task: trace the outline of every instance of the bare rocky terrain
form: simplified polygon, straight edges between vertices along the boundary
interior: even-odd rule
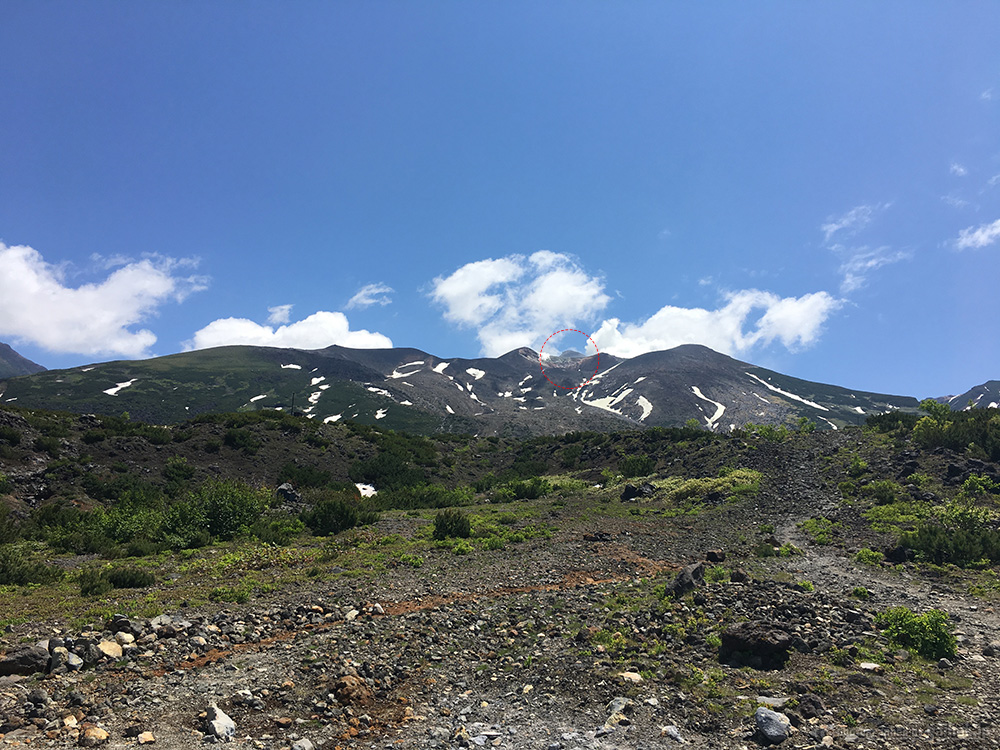
[[[190,592],[219,584],[218,568],[202,567],[203,578],[184,579],[183,566],[235,553],[216,544],[187,557],[161,556],[159,581],[150,591],[115,590],[91,610],[61,589],[62,611],[37,587],[3,587],[0,609],[7,624],[0,643],[0,691],[0,746],[125,748],[145,744],[182,749],[217,743],[254,748],[661,748],[751,748],[773,744],[797,748],[1000,748],[1000,623],[994,572],[921,562],[895,550],[895,534],[875,530],[863,513],[873,505],[850,493],[850,462],[860,456],[868,467],[856,484],[917,474],[929,476],[934,494],[946,495],[975,473],[996,477],[995,464],[854,429],[797,435],[773,442],[746,435],[660,450],[653,473],[632,482],[648,481],[651,496],[621,502],[623,481],[610,476],[605,487],[553,475],[559,489],[537,500],[498,505],[478,497],[469,514],[509,513],[511,529],[544,522],[549,533],[489,549],[476,545],[465,555],[429,540],[434,511],[384,511],[377,522],[329,538],[339,554],[308,558],[318,570],[307,573],[288,564],[244,602],[213,601]],[[894,606],[946,611],[957,648],[949,658],[925,657],[890,640],[875,617]],[[690,512],[678,513],[670,479],[716,477],[723,466],[761,472],[757,489],[727,497],[704,496]],[[270,575],[268,567],[249,565],[228,572],[231,580]],[[25,460],[7,469],[23,487],[34,486]],[[866,565],[853,557],[862,548],[888,552],[889,557]],[[58,559],[69,571],[91,561],[81,555]],[[829,521],[830,538],[819,538],[809,519]],[[407,565],[393,545],[422,559]],[[385,539],[389,557],[370,556]],[[575,475],[586,478],[599,467],[583,465]]]

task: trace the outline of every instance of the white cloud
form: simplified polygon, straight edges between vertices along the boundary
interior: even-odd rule
[[[980,99],[984,101],[989,101],[994,98],[993,89],[991,88],[981,92]]]
[[[269,315],[268,322],[273,325],[285,324],[290,322],[290,316],[293,305],[291,304],[284,304],[268,308]]]
[[[887,265],[911,258],[911,254],[903,251],[894,251],[888,247],[881,247],[874,249],[865,247],[851,249],[839,270],[842,274],[841,293],[846,294],[863,287],[866,283],[868,273]]]
[[[951,162],[949,170],[951,174],[957,176],[961,177],[966,176],[968,172],[967,168],[960,164],[956,162]]]
[[[941,196],[941,200],[948,205],[959,209],[964,208],[970,205],[969,201],[954,195]]]
[[[162,305],[171,301],[182,302],[189,294],[207,288],[206,277],[178,275],[180,270],[193,268],[198,262],[193,259],[177,259],[154,255],[136,261],[121,257],[105,259],[98,256],[94,264],[103,271],[118,268],[100,282],[71,286],[67,284],[68,268],[47,263],[39,251],[27,246],[7,246],[0,242],[0,336],[36,345],[52,352],[134,358],[148,356],[157,338],[147,327],[136,330],[136,326],[154,316]]]
[[[992,188],[997,186],[1000,182],[1000,174],[998,174],[993,176],[987,181],[987,185]]]
[[[955,242],[955,247],[960,250],[972,248],[980,248],[988,246],[1000,240],[1000,218],[990,224],[983,224],[976,228],[969,227],[959,232],[959,236]]]
[[[395,291],[392,288],[382,283],[371,283],[362,287],[348,302],[346,306],[347,309],[358,308],[366,308],[372,305],[376,304],[383,306],[390,304],[392,300],[387,296]]]
[[[757,346],[779,341],[788,348],[811,345],[818,339],[823,323],[843,303],[825,292],[816,292],[797,297],[782,298],[770,292],[750,289],[730,293],[725,296],[726,304],[715,310],[666,306],[642,323],[624,323],[616,318],[606,320],[592,336],[600,351],[623,357],[632,357],[646,352],[667,349],[686,343],[698,343],[727,354],[742,354]]]
[[[839,217],[829,217],[826,224],[821,225],[821,229],[824,233],[826,242],[829,243],[835,234],[842,232],[852,235],[857,233],[866,227],[874,218],[876,214],[888,208],[889,204],[875,204],[871,205],[861,205],[854,208]]]
[[[242,318],[228,318],[215,320],[196,332],[193,338],[184,345],[185,351],[230,345],[248,345],[308,349],[321,349],[335,344],[353,348],[391,348],[393,343],[387,336],[365,330],[351,330],[346,316],[340,312],[319,311],[300,321],[275,328]]]
[[[571,327],[594,319],[608,304],[610,297],[604,293],[603,282],[580,268],[570,256],[549,251],[539,251],[528,257],[516,255],[473,262],[463,266],[447,277],[434,279],[430,297],[445,307],[445,319],[457,324],[477,327],[483,354],[497,356],[521,346],[537,347],[558,327]]]

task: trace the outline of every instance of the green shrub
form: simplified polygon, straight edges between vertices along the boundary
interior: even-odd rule
[[[474,498],[472,490],[467,487],[460,487],[452,490],[437,484],[420,484],[412,486],[399,486],[379,491],[377,496],[372,499],[375,506],[381,509],[443,508],[470,504]]]
[[[7,426],[0,426],[0,441],[12,447],[19,445],[21,440],[21,433],[15,428]]]
[[[235,428],[228,428],[224,434],[223,443],[229,447],[243,452],[248,455],[255,455],[258,451],[261,445],[260,441],[251,433],[245,429]]]
[[[914,531],[903,533],[900,538],[900,545],[916,551],[921,559],[941,565],[951,563],[961,567],[978,567],[985,561],[1000,562],[1000,533],[989,528],[947,528],[936,523],[924,521],[920,523]]]
[[[7,494],[13,490],[13,483],[6,474],[0,471],[0,494]]]
[[[330,472],[310,466],[301,466],[290,462],[283,465],[277,477],[277,484],[290,483],[297,488],[320,488],[328,485],[331,480]]]
[[[288,546],[296,536],[304,531],[306,527],[302,520],[295,518],[270,518],[262,517],[249,529],[252,535],[264,543],[279,546]]]
[[[906,607],[901,606],[892,608],[876,615],[875,623],[893,643],[903,647],[912,649],[925,658],[933,659],[955,656],[957,643],[951,632],[948,615],[944,611],[933,609],[922,615],[917,615]]]
[[[134,588],[144,588],[155,584],[155,576],[150,571],[133,567],[127,567],[125,568],[117,568],[106,571],[104,575],[112,586],[117,589]]]
[[[401,554],[399,559],[401,564],[414,568],[421,568],[424,564],[424,558],[406,553]]]
[[[852,596],[859,599],[863,600],[867,600],[870,596],[870,592],[866,588],[862,586],[857,586],[852,591]]]
[[[450,537],[467,538],[471,535],[471,524],[468,516],[460,511],[449,509],[437,514],[434,521],[433,539],[442,540]]]
[[[821,516],[820,518],[810,518],[800,523],[801,528],[809,535],[816,544],[825,545],[831,544],[833,540],[833,530],[841,525]]]
[[[859,477],[869,470],[867,462],[862,459],[857,455],[853,455],[848,468],[848,475],[854,478]]]
[[[233,480],[209,480],[191,497],[192,501],[203,508],[208,532],[214,537],[224,540],[232,539],[241,529],[251,527],[263,513],[268,506],[269,500],[268,494]]]
[[[474,550],[471,544],[468,540],[460,539],[453,547],[454,554],[459,555],[465,555],[470,553]]]
[[[179,485],[185,483],[194,477],[195,471],[194,467],[190,466],[186,458],[179,456],[171,456],[167,461],[165,466],[162,471],[162,475],[167,482]]]
[[[81,438],[84,443],[90,445],[103,441],[108,438],[108,431],[101,429],[92,429],[84,432]]]
[[[895,502],[901,490],[900,486],[895,482],[888,480],[877,480],[869,483],[863,487],[861,491],[863,495],[873,500],[879,505],[886,505]]]
[[[209,439],[204,443],[203,448],[204,452],[211,454],[218,453],[221,449],[222,445],[221,441],[214,439]]]
[[[854,560],[860,563],[873,566],[880,565],[884,559],[884,554],[879,551],[872,550],[868,548],[861,548],[854,554]]]
[[[359,509],[352,503],[340,497],[332,496],[327,496],[315,504],[313,508],[302,513],[301,519],[308,528],[315,534],[323,536],[340,533],[356,526],[374,523],[378,517],[377,513],[371,511]]]
[[[10,544],[0,545],[0,585],[19,585],[51,583],[62,578],[63,572],[58,568],[30,560],[27,555],[20,547]]]
[[[719,565],[708,568],[705,572],[705,581],[708,583],[714,583],[728,581],[730,578],[730,573],[728,569],[720,565]]]
[[[647,455],[633,455],[624,457],[619,463],[619,472],[626,478],[647,476],[653,473],[655,462],[652,458]]]
[[[81,596],[101,596],[111,591],[113,587],[109,580],[100,571],[93,569],[84,569],[78,574],[77,581]]]
[[[57,458],[59,454],[61,446],[59,438],[48,436],[40,436],[34,440],[34,447],[36,451],[47,453],[51,458]]]

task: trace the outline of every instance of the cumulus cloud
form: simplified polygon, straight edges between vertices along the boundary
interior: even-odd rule
[[[833,237],[839,233],[852,235],[857,233],[870,224],[878,213],[888,208],[888,204],[874,204],[870,205],[861,205],[854,208],[839,217],[829,217],[826,223],[820,227],[825,236],[825,240],[828,244]]]
[[[956,162],[951,162],[949,171],[952,175],[962,177],[967,175],[969,170],[961,164]]]
[[[277,327],[262,325],[246,318],[227,318],[215,320],[196,332],[191,340],[184,344],[185,351],[230,345],[250,345],[287,348],[316,349],[324,348],[335,344],[352,348],[392,348],[392,341],[384,335],[363,330],[351,330],[346,316],[340,312],[319,311],[302,320]]]
[[[980,95],[980,99],[984,101],[991,101],[994,97],[993,89],[991,88],[983,91]]]
[[[55,353],[134,358],[148,356],[157,338],[150,329],[135,327],[151,318],[167,302],[182,302],[189,294],[207,288],[207,279],[202,276],[183,274],[198,265],[195,259],[177,259],[154,255],[137,260],[117,256],[109,259],[98,257],[94,263],[102,271],[116,269],[99,282],[70,286],[68,267],[47,263],[39,251],[27,246],[10,246],[0,243],[0,336],[38,346]]]
[[[726,354],[735,355],[744,354],[754,347],[778,341],[788,348],[806,347],[818,340],[823,324],[842,303],[826,292],[816,292],[797,297],[781,297],[769,292],[750,289],[725,294],[725,304],[714,310],[665,306],[644,322],[630,323],[614,318],[604,321],[592,337],[600,350],[622,357],[632,357],[651,351],[667,349],[686,343],[699,343]]]
[[[478,335],[484,355],[497,356],[520,346],[538,347],[557,327],[570,327],[594,320],[610,300],[599,277],[589,275],[569,255],[540,250],[530,256],[514,255],[502,258],[477,261],[464,265],[448,276],[433,279],[430,297],[445,308],[444,316],[449,321],[460,325],[478,328]]]
[[[969,227],[959,232],[959,237],[954,242],[956,249],[961,250],[973,248],[982,248],[993,244],[1000,240],[1000,219],[988,224],[983,224],[978,227]]]
[[[884,266],[911,258],[911,254],[904,251],[894,251],[888,247],[880,247],[873,250],[867,247],[851,248],[840,268],[842,276],[841,293],[846,294],[865,286],[869,273]]]
[[[392,300],[387,296],[395,291],[392,288],[382,283],[371,283],[364,286],[350,299],[346,305],[347,309],[360,308],[366,308],[372,305],[376,304],[383,306],[390,304]]]
[[[284,304],[268,308],[269,315],[268,322],[273,325],[278,325],[288,323],[290,322],[290,316],[293,305],[291,304]]]

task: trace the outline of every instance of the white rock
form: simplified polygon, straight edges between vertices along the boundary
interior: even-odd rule
[[[231,740],[235,737],[236,727],[234,721],[213,703],[210,706],[207,712],[207,722],[210,733],[214,736],[225,741]]]

